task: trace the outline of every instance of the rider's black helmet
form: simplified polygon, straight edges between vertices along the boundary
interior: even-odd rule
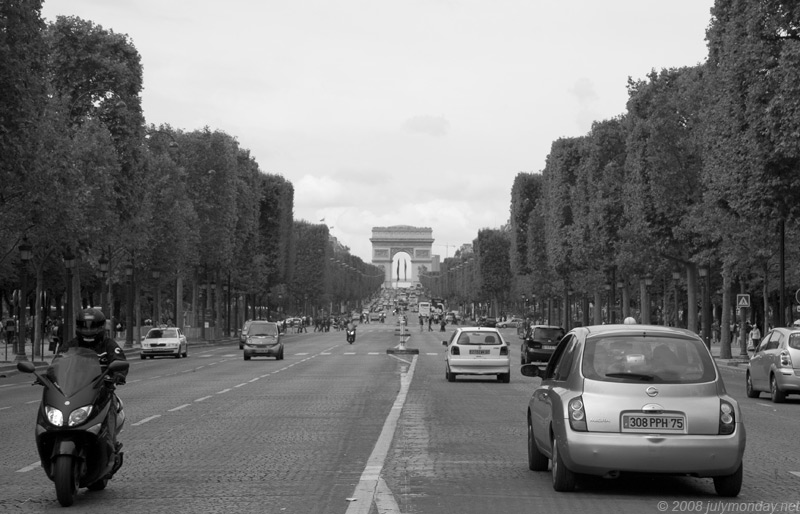
[[[106,318],[100,309],[88,308],[78,312],[76,316],[76,333],[84,339],[89,340],[94,340],[104,332]]]

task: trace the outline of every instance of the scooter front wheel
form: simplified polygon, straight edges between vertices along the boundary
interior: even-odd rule
[[[58,502],[65,507],[71,506],[74,502],[78,487],[78,479],[76,471],[75,461],[71,455],[61,455],[55,458],[53,469],[53,480],[55,485]]]

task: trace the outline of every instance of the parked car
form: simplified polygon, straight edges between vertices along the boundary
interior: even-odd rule
[[[526,364],[534,362],[548,362],[558,343],[565,334],[565,330],[561,327],[548,325],[532,325],[526,330],[520,331],[518,326],[518,333],[522,339],[520,354],[521,360],[521,364]]]
[[[168,327],[164,328],[151,328],[142,340],[140,356],[141,359],[149,358],[153,358],[157,356],[169,356],[177,358],[184,357],[188,357],[188,343],[186,337],[180,328],[176,327]]]
[[[756,398],[760,396],[761,392],[769,392],[772,402],[777,403],[784,402],[788,394],[800,394],[800,327],[773,328],[760,342],[749,362],[749,368],[746,374],[746,387],[747,397]]]
[[[246,340],[244,344],[243,355],[245,361],[249,360],[253,357],[275,357],[276,360],[282,360],[284,356],[284,348],[281,337],[281,330],[276,322],[260,321],[253,321],[248,328]]]
[[[511,317],[506,320],[498,322],[496,323],[497,328],[516,328],[525,321],[521,318],[515,317]]]
[[[249,320],[245,321],[241,331],[239,335],[239,348],[241,351],[244,347],[244,344],[246,340],[247,331],[249,327],[253,320]]]
[[[529,400],[527,415],[528,466],[533,471],[547,471],[552,460],[552,481],[555,491],[572,491],[579,473],[613,478],[625,473],[669,474],[713,478],[715,490],[720,496],[738,496],[742,485],[746,435],[738,402],[729,395],[711,354],[700,337],[689,330],[651,325],[600,325],[575,328],[562,339],[546,366],[527,364],[521,367],[522,375],[542,378]]]
[[[509,347],[496,328],[478,327],[460,327],[455,330],[449,339],[442,342],[447,348],[445,352],[445,377],[450,382],[454,382],[457,375],[496,375],[497,379],[505,383],[510,383],[510,366]]]

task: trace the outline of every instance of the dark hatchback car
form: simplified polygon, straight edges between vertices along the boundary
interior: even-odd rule
[[[564,337],[565,331],[562,327],[546,325],[530,325],[526,328],[524,323],[518,327],[518,334],[523,340],[521,347],[521,364],[528,364],[534,362],[548,362],[559,341]]]
[[[495,328],[497,324],[497,319],[494,317],[487,317],[483,316],[479,318],[478,322],[478,326],[485,327]]]

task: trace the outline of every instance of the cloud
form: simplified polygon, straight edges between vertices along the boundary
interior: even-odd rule
[[[445,136],[449,132],[450,124],[443,116],[420,115],[408,119],[402,124],[405,131],[412,133],[419,133],[439,137]]]

